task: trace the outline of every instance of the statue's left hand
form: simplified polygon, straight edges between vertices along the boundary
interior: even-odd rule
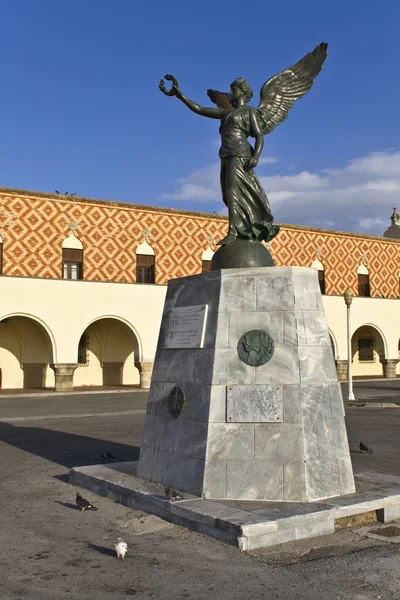
[[[252,157],[247,161],[246,166],[245,165],[246,170],[250,170],[256,167],[257,166],[259,161],[258,158]]]
[[[172,82],[172,86],[170,90],[168,90],[165,86],[164,79],[161,79],[159,84],[159,88],[165,95],[170,96],[175,96],[179,97],[181,96],[181,92],[179,88],[179,85],[176,79],[171,75],[165,75],[165,79]]]

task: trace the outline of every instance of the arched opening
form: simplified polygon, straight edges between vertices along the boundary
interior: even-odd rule
[[[63,279],[76,280],[83,279],[83,244],[75,235],[74,231],[71,231],[68,237],[63,241],[62,248],[62,273]]]
[[[371,325],[363,325],[355,331],[352,337],[352,354],[353,376],[383,376],[383,367],[381,360],[385,359],[385,341],[382,335],[378,329]]]
[[[53,348],[49,334],[41,324],[32,318],[23,316],[10,316],[0,320],[0,351],[1,385],[3,389],[42,388],[54,387],[54,373],[49,365],[53,363]]]
[[[210,246],[202,253],[202,272],[209,272],[211,268],[211,261],[214,254],[214,252]]]
[[[333,335],[330,330],[328,330],[330,342],[334,360],[338,359],[337,355],[336,344]]]
[[[370,297],[370,285],[369,272],[365,264],[361,263],[357,271],[358,279],[358,295],[362,297]]]
[[[140,373],[138,368],[140,360],[138,339],[132,329],[125,323],[115,318],[107,317],[95,321],[88,326],[80,338],[77,349],[77,361],[80,365],[74,374],[74,386],[95,386],[140,385]]]
[[[317,258],[312,264],[311,267],[317,269],[318,271],[318,280],[320,288],[321,294],[325,294],[325,272],[323,263]]]
[[[136,283],[150,283],[155,284],[155,254],[153,249],[146,238],[143,243],[138,246],[136,253]]]

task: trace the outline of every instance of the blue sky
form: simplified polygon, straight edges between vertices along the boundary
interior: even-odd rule
[[[232,80],[239,76],[247,78],[254,90],[253,104],[257,105],[259,89],[269,77],[297,61],[321,41],[329,42],[329,56],[310,93],[296,103],[287,121],[266,137],[262,163],[256,170],[270,199],[275,220],[379,235],[386,229],[393,206],[400,206],[399,54],[400,4],[394,0],[369,3],[357,0],[328,2],[288,0],[283,3],[269,3],[264,0],[219,3],[209,0],[193,2],[179,0],[143,2],[128,0],[1,0],[1,87],[0,186],[45,191],[73,192],[82,196],[212,212],[224,211],[218,187],[218,121],[198,117],[176,99],[166,97],[158,91],[158,82],[165,73],[173,73],[185,94],[200,103],[210,104],[205,92],[209,87],[227,91]]]

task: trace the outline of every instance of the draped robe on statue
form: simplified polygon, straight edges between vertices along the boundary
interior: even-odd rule
[[[219,154],[221,161],[221,174],[220,179],[223,200],[228,209],[229,219],[229,234],[219,242],[220,245],[232,243],[236,238],[260,242],[272,239],[280,228],[273,224],[273,218],[267,196],[253,170],[246,170],[245,166],[247,162],[254,154],[254,150],[247,140],[248,137],[254,137],[252,130],[249,112],[257,110],[247,105],[227,112],[221,120],[220,133],[222,143]]]

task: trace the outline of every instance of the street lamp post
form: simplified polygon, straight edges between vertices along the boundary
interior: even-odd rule
[[[347,344],[348,366],[348,401],[352,401],[356,399],[355,398],[353,391],[352,375],[351,366],[352,361],[351,342],[351,330],[350,311],[351,305],[354,295],[350,289],[347,289],[343,296],[345,303],[347,307]]]

